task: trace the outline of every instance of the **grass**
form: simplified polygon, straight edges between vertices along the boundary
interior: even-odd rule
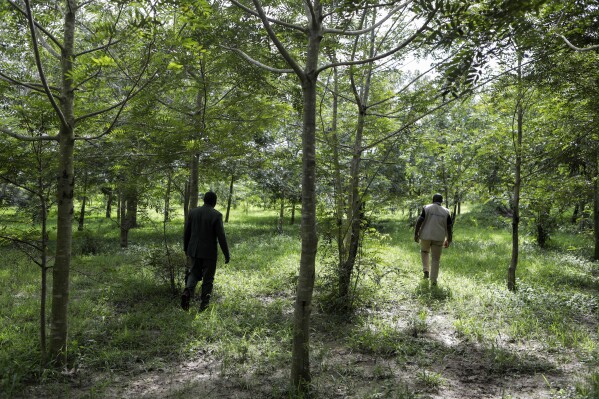
[[[311,351],[315,397],[422,398],[477,384],[502,391],[503,397],[519,397],[518,385],[503,386],[504,378],[544,375],[552,397],[597,398],[597,373],[592,371],[599,367],[597,277],[593,277],[594,264],[558,245],[545,252],[523,241],[518,270],[518,291],[512,294],[505,289],[511,242],[509,232],[500,222],[474,210],[457,220],[454,243],[442,256],[439,287],[431,287],[421,276],[418,247],[412,240],[411,228],[400,215],[377,216],[365,239],[352,315],[329,314],[326,304],[334,274],[330,248],[321,241],[313,311]],[[39,269],[13,248],[2,248],[4,262],[0,268],[0,396],[37,396],[104,397],[123,396],[129,381],[151,374],[169,377],[162,383],[170,388],[161,396],[186,397],[192,392],[230,392],[232,397],[256,397],[275,398],[292,396],[287,387],[292,336],[292,314],[300,247],[298,226],[286,225],[283,235],[276,234],[276,212],[255,211],[248,214],[235,212],[226,228],[232,255],[231,264],[218,264],[213,304],[206,312],[199,313],[195,301],[189,313],[181,311],[166,282],[156,277],[156,270],[148,265],[149,253],[163,242],[160,223],[142,219],[142,228],[131,231],[129,250],[118,249],[118,231],[113,224],[100,217],[88,217],[86,231],[75,233],[70,302],[69,365],[64,371],[39,370],[38,340]],[[180,246],[181,220],[170,223],[166,239],[174,249]],[[589,238],[577,237],[579,247],[591,246]],[[194,372],[179,374],[191,364]]]

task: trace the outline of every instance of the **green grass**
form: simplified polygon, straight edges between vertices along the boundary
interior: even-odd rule
[[[478,373],[493,383],[506,375],[559,376],[562,362],[580,364],[572,395],[592,397],[597,393],[596,375],[589,371],[599,367],[597,277],[592,274],[597,267],[577,253],[555,246],[544,252],[523,240],[518,268],[518,292],[512,293],[505,289],[511,246],[509,231],[498,221],[474,209],[457,221],[453,246],[443,253],[438,287],[431,287],[421,278],[420,255],[409,225],[400,215],[381,215],[371,222],[374,229],[367,235],[357,273],[359,277],[352,315],[331,314],[327,305],[334,273],[331,247],[322,239],[319,252],[312,324],[312,368],[315,393],[321,397],[342,385],[348,396],[414,398],[442,392],[460,379],[469,359],[479,367]],[[212,307],[200,314],[195,301],[189,313],[179,310],[179,300],[148,263],[150,251],[162,248],[162,224],[148,219],[130,233],[130,249],[119,249],[118,232],[113,223],[100,217],[89,217],[85,232],[75,232],[71,280],[69,350],[69,374],[39,370],[39,269],[13,248],[2,248],[3,262],[0,268],[0,396],[19,395],[44,381],[44,392],[77,390],[71,375],[98,376],[83,383],[93,397],[108,397],[115,378],[165,370],[198,357],[215,361],[214,373],[236,389],[262,397],[286,397],[291,354],[293,301],[300,253],[299,226],[286,225],[283,235],[276,234],[276,212],[254,211],[248,214],[235,212],[226,228],[232,255],[231,264],[218,264]],[[181,246],[182,221],[177,220],[168,225],[167,240],[175,250]],[[193,384],[181,386],[172,396],[183,397],[194,391]],[[588,236],[575,237],[580,248],[592,245]],[[173,258],[180,263],[185,262],[179,251]],[[506,392],[504,397],[518,397],[517,392]],[[554,392],[555,398],[567,391]]]

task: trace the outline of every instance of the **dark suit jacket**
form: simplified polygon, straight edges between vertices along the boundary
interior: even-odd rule
[[[209,206],[206,205],[196,208],[190,211],[184,230],[184,250],[187,255],[191,257],[196,258],[217,260],[217,240],[220,245],[222,251],[227,261],[229,260],[230,256],[225,234],[222,218],[222,214]]]

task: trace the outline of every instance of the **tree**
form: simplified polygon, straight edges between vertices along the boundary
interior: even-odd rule
[[[40,229],[33,228],[16,233],[0,229],[0,242],[8,242],[16,246],[28,256],[30,260],[40,267],[40,317],[39,321],[40,353],[40,364],[44,367],[47,356],[47,334],[46,330],[47,322],[46,316],[47,300],[47,283],[49,248],[48,214],[53,204],[51,193],[50,175],[56,174],[50,165],[54,150],[52,143],[41,141],[24,141],[8,140],[0,143],[0,181],[17,188],[17,192],[25,193],[29,198],[28,211],[34,214],[33,220],[40,225]],[[23,115],[23,123],[28,126],[29,133],[33,136],[41,134],[43,127],[43,117],[39,118],[42,124],[34,123],[35,119],[27,120],[32,115]]]
[[[153,12],[137,2],[134,8],[127,3],[81,2],[74,0],[64,0],[61,7],[53,2],[41,2],[34,7],[26,0],[23,7],[13,0],[8,0],[1,6],[2,14],[10,23],[3,28],[3,33],[12,39],[12,43],[23,43],[20,36],[26,33],[30,40],[22,46],[23,55],[15,53],[12,46],[2,48],[1,56],[6,66],[1,73],[2,80],[14,86],[33,91],[44,97],[53,112],[53,124],[59,133],[33,137],[20,134],[20,127],[5,121],[0,125],[0,132],[22,140],[53,141],[58,142],[57,163],[57,236],[55,262],[53,267],[52,316],[50,357],[59,364],[65,364],[67,352],[69,277],[71,257],[73,200],[75,191],[74,148],[76,140],[94,138],[75,134],[77,127],[89,126],[84,131],[90,132],[95,125],[97,139],[113,131],[128,101],[143,89],[147,78],[155,73],[148,71],[155,26]],[[120,85],[111,84],[120,75]],[[57,14],[63,19],[61,25],[56,19]],[[36,77],[32,72],[31,65],[35,65]],[[143,41],[136,40],[142,35]]]
[[[324,9],[331,6],[317,0],[304,2],[303,23],[290,23],[268,16],[260,0],[253,0],[253,10],[234,0],[230,1],[246,13],[259,18],[276,50],[290,69],[273,68],[255,60],[240,49],[233,49],[247,60],[272,72],[295,74],[301,84],[303,121],[302,136],[302,219],[301,230],[302,244],[299,274],[294,314],[293,356],[291,371],[291,381],[293,386],[303,392],[308,391],[310,380],[309,347],[309,331],[312,295],[315,275],[315,260],[318,240],[316,232],[316,130],[317,90],[320,72],[334,67],[334,64],[319,66],[322,39],[328,35],[357,36],[366,34],[376,29],[394,15],[407,10],[404,5],[389,7],[387,15],[368,28],[354,31],[350,30],[351,14],[356,10],[352,7]],[[426,26],[436,11],[430,8],[425,14],[426,20],[414,33],[392,49],[371,59],[341,62],[336,65],[360,65],[384,58],[400,50],[409,44]],[[275,32],[276,27],[289,30],[295,34],[300,34],[307,42],[304,52],[303,66],[294,54],[293,43],[284,44],[282,40],[283,34]],[[334,25],[339,23],[347,26],[345,29],[327,28],[326,22]],[[292,8],[295,17],[301,15],[301,11]]]

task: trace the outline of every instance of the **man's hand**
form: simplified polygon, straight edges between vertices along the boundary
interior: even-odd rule
[[[228,264],[230,261],[230,257],[225,259],[225,264]]]
[[[415,242],[418,243],[419,243],[419,235],[417,234],[415,234],[414,239]]]
[[[447,248],[448,248],[451,242],[452,241],[448,241],[447,238],[444,242],[444,247]]]

